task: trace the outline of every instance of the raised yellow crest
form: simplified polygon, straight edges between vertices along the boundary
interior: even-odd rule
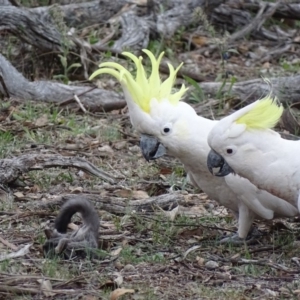
[[[238,124],[245,124],[247,129],[260,129],[258,130],[267,129],[271,129],[276,125],[280,118],[283,112],[283,108],[282,104],[279,104],[276,97],[271,97],[270,94],[265,97],[257,101],[256,102],[253,107],[237,119],[234,121]]]
[[[129,71],[119,64],[114,62],[106,62],[99,65],[99,69],[94,72],[90,77],[90,80],[101,74],[109,74],[113,76],[122,84],[123,88],[126,88],[130,94],[133,100],[143,111],[148,112],[150,111],[150,101],[154,98],[160,101],[164,99],[169,100],[169,102],[175,105],[179,102],[183,95],[188,90],[183,83],[178,92],[172,93],[172,89],[176,78],[177,73],[183,63],[181,63],[174,71],[174,67],[170,64],[168,64],[170,76],[165,81],[161,82],[159,71],[159,66],[164,53],[162,51],[157,60],[149,50],[143,49],[142,51],[147,54],[151,62],[152,68],[150,76],[148,78],[142,63],[142,57],[138,57],[128,52],[123,52],[122,54],[130,58],[134,63],[136,67],[136,75],[135,79]]]

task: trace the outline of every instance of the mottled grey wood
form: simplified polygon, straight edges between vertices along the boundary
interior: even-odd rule
[[[60,6],[56,5],[48,6],[43,6],[35,8],[16,7],[11,5],[0,5],[0,31],[5,30],[15,35],[25,42],[45,51],[61,51],[61,45],[63,41],[62,33],[57,20],[57,14],[60,14],[68,27],[83,27],[105,22],[122,8],[126,1],[124,0],[113,1],[107,0],[103,0],[99,1],[91,1],[82,3],[78,3]]]
[[[294,1],[281,1],[278,5],[274,14],[274,17],[279,18],[283,18],[300,20],[300,2],[296,0]],[[241,9],[253,11],[258,11],[263,3],[267,3],[270,7],[274,7],[278,4],[271,2],[267,1],[255,0],[238,0],[240,1],[236,1]]]
[[[133,11],[129,11],[122,14],[120,22],[122,27],[122,34],[121,38],[116,41],[113,46],[112,49],[116,51],[121,51],[125,49],[135,49],[139,50],[147,47],[149,42],[150,34],[150,23],[144,18],[138,17]]]
[[[156,22],[157,32],[169,38],[176,32],[176,30],[183,26],[187,26],[194,23],[201,25],[201,21],[198,20],[196,9],[200,8],[207,14],[209,18],[213,10],[225,1],[221,0],[209,0],[211,1],[203,0],[191,0],[189,1],[173,0],[170,1],[162,1],[165,6],[165,10],[157,14],[157,18]],[[157,5],[160,1],[156,1]]]
[[[254,38],[267,39],[273,41],[282,42],[287,40],[287,38],[292,37],[292,33],[288,33],[288,32],[284,35],[278,34],[275,25],[273,30],[268,29],[260,25],[258,21],[256,24],[255,20],[252,16],[251,12],[246,10],[241,10],[240,7],[237,8],[228,4],[222,4],[215,8],[213,14],[211,15],[213,22],[222,26],[226,24],[226,28],[231,32],[235,32],[238,28],[245,27],[245,28],[252,24],[256,25],[251,29],[251,34]],[[271,12],[273,12],[274,6],[270,7],[266,2],[263,6]]]
[[[77,157],[69,157],[57,155],[30,154],[29,154],[28,155],[24,155],[10,159],[4,159],[0,160],[0,184],[7,184],[14,181],[23,173],[28,172],[32,170],[37,170],[54,167],[73,167],[84,171],[100,178],[111,183],[115,183],[114,177],[96,167],[92,164],[87,161],[83,158]]]
[[[251,80],[238,82],[233,85],[231,89],[230,94],[236,97],[240,100],[247,104],[259,99],[262,97],[267,95],[271,90],[270,85],[261,79],[255,79]],[[268,79],[271,83],[274,94],[277,95],[280,101],[285,104],[289,104],[299,102],[300,96],[300,74],[295,76],[285,77],[281,77]],[[215,97],[223,83],[211,82],[204,82],[199,84],[206,95],[210,95],[210,97]],[[228,92],[231,85],[232,84],[228,83],[223,88],[222,92]]]
[[[67,85],[52,81],[38,81],[30,82],[20,73],[0,54],[0,78],[2,77],[0,84],[0,93],[6,96],[5,86],[10,96],[16,97],[25,101],[28,100],[40,101],[52,103],[59,103],[73,98],[74,94],[79,95],[79,99],[86,109],[95,112],[100,112],[123,108],[125,105],[125,101],[122,95],[112,91],[109,91],[96,88],[92,90],[90,86],[77,86]]]
[[[146,212],[152,212],[158,209],[157,207],[168,210],[171,207],[177,206],[179,202],[184,202],[184,195],[177,193],[171,193],[158,196],[151,197],[147,199],[137,200],[129,200],[124,198],[110,197],[107,196],[101,197],[99,195],[91,194],[68,194],[58,198],[55,200],[51,200],[39,204],[39,209],[45,209],[56,206],[61,206],[62,204],[70,199],[80,199],[84,198],[90,201],[94,204],[96,208],[105,210],[105,211],[117,214],[139,213]]]
[[[0,6],[8,6],[12,4],[7,0],[0,0]]]

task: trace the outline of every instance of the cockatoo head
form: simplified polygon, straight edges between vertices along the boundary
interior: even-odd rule
[[[157,60],[149,50],[142,50],[149,58],[151,62],[151,73],[147,77],[142,61],[142,57],[137,57],[131,53],[123,52],[122,54],[128,57],[134,62],[136,69],[136,75],[135,77],[126,69],[118,63],[110,62],[106,62],[99,65],[100,68],[91,75],[90,79],[101,74],[109,74],[115,77],[121,83],[129,111],[131,122],[134,127],[141,135],[140,145],[144,156],[147,160],[155,159],[165,154],[166,148],[171,147],[173,142],[178,138],[184,139],[187,128],[186,124],[183,120],[183,116],[196,113],[188,104],[179,101],[187,90],[183,83],[179,91],[174,92],[172,89],[176,78],[176,74],[182,65],[181,63],[175,70],[172,65],[168,64],[169,70],[169,76],[165,81],[161,81],[159,73],[159,66],[164,53],[161,53]]]
[[[222,177],[234,172],[234,165],[239,166],[240,170],[244,164],[251,163],[255,164],[254,160],[256,151],[260,151],[260,146],[267,142],[265,138],[269,135],[278,135],[272,129],[277,123],[282,115],[283,109],[282,105],[278,105],[277,100],[269,95],[249,105],[224,118],[215,125],[208,136],[208,143],[211,148],[207,161],[207,165],[210,171],[213,175]]]

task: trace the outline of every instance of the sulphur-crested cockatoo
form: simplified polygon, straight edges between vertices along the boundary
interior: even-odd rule
[[[271,219],[275,216],[294,216],[298,210],[285,201],[257,188],[246,179],[230,174],[224,178],[219,178],[212,175],[207,168],[206,161],[210,149],[207,142],[207,135],[217,122],[199,117],[191,106],[180,100],[187,90],[183,84],[178,92],[174,92],[173,87],[176,75],[181,65],[176,70],[169,64],[169,77],[162,83],[159,73],[159,66],[164,53],[161,53],[157,60],[149,50],[142,50],[151,60],[152,70],[150,76],[148,77],[142,64],[142,57],[137,57],[130,53],[124,51],[123,55],[129,57],[134,63],[137,69],[135,78],[129,71],[119,64],[114,62],[107,62],[100,64],[100,68],[91,75],[90,79],[101,74],[109,74],[115,77],[121,84],[128,107],[132,126],[142,135],[140,144],[144,157],[148,160],[158,158],[166,152],[178,158],[183,164],[191,182],[202,190],[211,198],[233,211],[238,218],[238,234],[230,240],[239,242],[245,239],[255,218]]]
[[[267,96],[222,119],[212,130],[209,134],[208,138],[208,142],[212,150],[209,155],[207,163],[211,172],[217,176],[225,176],[232,172],[234,172],[248,179],[259,188],[269,191],[270,193],[287,201],[300,210],[300,161],[298,153],[300,153],[300,141],[293,141],[284,139],[276,132],[272,130],[282,115],[283,109],[282,105],[277,104],[276,98]]]

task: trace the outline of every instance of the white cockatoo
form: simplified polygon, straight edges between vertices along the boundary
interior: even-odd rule
[[[276,98],[268,96],[239,110],[218,122],[218,123],[210,132],[208,138],[208,142],[212,150],[209,155],[207,163],[211,172],[217,176],[225,176],[232,172],[248,179],[259,188],[267,191],[287,201],[300,211],[300,160],[298,154],[300,151],[300,141],[293,141],[284,139],[276,132],[272,130],[281,117],[283,111],[283,107],[277,103]]]
[[[142,63],[142,58],[127,52],[121,53],[133,61],[137,69],[135,77],[126,69],[118,63],[112,62],[107,62],[100,64],[100,68],[91,75],[90,79],[102,74],[109,74],[115,77],[121,84],[128,107],[132,125],[141,135],[140,146],[144,156],[148,160],[155,159],[163,155],[167,152],[180,160],[183,164],[191,182],[205,192],[208,196],[233,211],[238,218],[238,233],[229,240],[235,242],[241,242],[246,238],[255,218],[271,219],[277,216],[293,216],[297,213],[297,209],[285,201],[257,188],[246,179],[230,174],[224,178],[212,176],[207,167],[207,157],[210,150],[207,140],[208,134],[218,122],[200,117],[191,106],[180,100],[187,90],[183,84],[178,92],[172,91],[176,75],[182,64],[175,69],[169,64],[169,76],[165,81],[161,81],[159,73],[159,66],[164,53],[161,53],[157,60],[149,50],[142,50],[150,59],[152,67],[151,75],[147,76]]]

